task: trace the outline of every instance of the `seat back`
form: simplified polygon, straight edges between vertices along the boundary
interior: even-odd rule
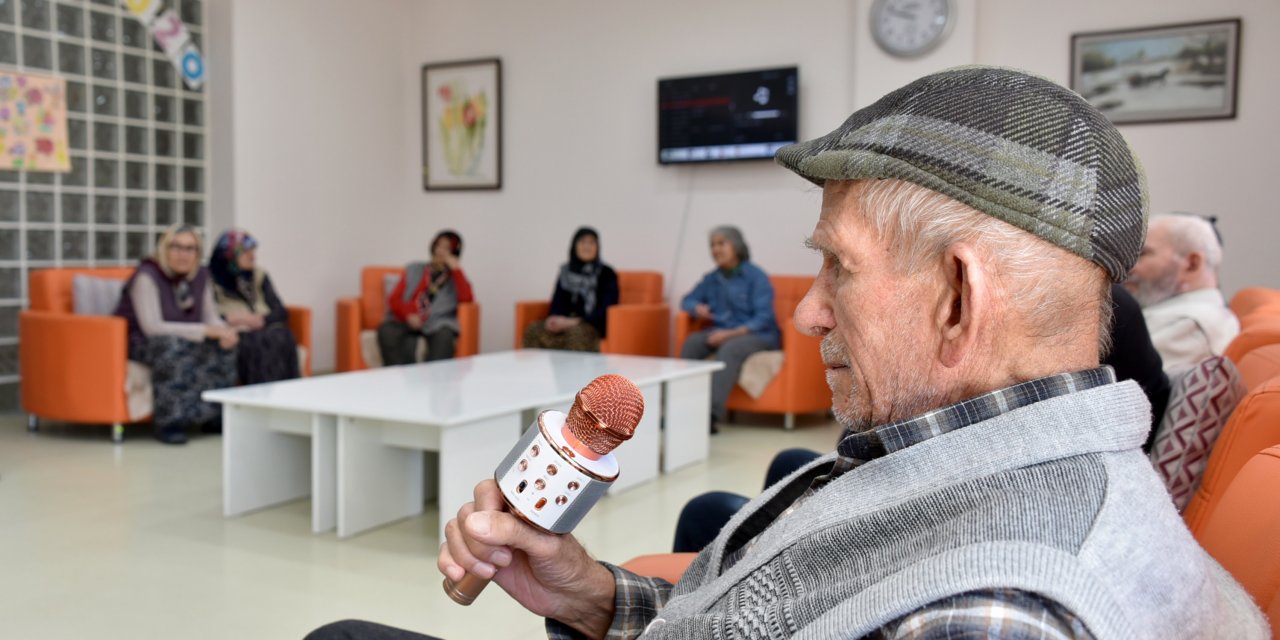
[[[1260,321],[1268,321],[1280,318],[1280,302],[1274,302],[1261,305],[1253,308],[1243,315],[1237,316],[1242,330]]]
[[[1231,299],[1229,306],[1238,318],[1242,318],[1258,307],[1274,303],[1280,303],[1280,290],[1261,287],[1250,287],[1238,291]]]
[[[657,304],[663,302],[663,276],[660,272],[652,271],[617,271],[620,297],[619,304]]]
[[[126,280],[134,273],[136,267],[88,267],[84,268],[55,268],[32,271],[29,276],[29,306],[30,310],[69,313],[73,312],[73,293],[72,280],[80,274],[98,278]]]
[[[361,325],[364,330],[376,329],[385,317],[387,309],[387,293],[385,285],[387,275],[402,275],[405,268],[390,266],[370,266],[362,269],[361,274]]]
[[[1200,485],[1184,513],[1184,519],[1193,533],[1197,533],[1214,511],[1224,491],[1241,468],[1256,453],[1266,448],[1280,445],[1280,378],[1273,378],[1246,395],[1233,412],[1212,450]]]
[[[776,321],[780,326],[793,322],[793,317],[796,309],[813,284],[815,277],[809,276],[770,275],[770,281],[774,289],[774,306]]]
[[[1280,318],[1270,318],[1252,321],[1249,327],[1241,331],[1228,345],[1223,354],[1237,364],[1245,354],[1254,349],[1263,345],[1280,343]]]
[[[1280,344],[1270,344],[1253,349],[1243,355],[1236,366],[1247,389],[1252,390],[1262,385],[1267,381],[1280,375]]]
[[[1273,635],[1280,638],[1280,490],[1280,446],[1273,446],[1253,455],[1241,468],[1224,492],[1217,506],[1197,535],[1198,541],[1245,589],[1269,618]]]

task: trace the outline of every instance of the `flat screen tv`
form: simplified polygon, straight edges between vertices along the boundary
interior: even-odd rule
[[[796,142],[798,138],[798,66],[697,76],[658,79],[658,160],[660,164],[673,164],[768,159],[782,146]]]

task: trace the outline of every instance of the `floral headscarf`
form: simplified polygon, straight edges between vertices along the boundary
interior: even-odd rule
[[[252,271],[246,272],[240,268],[237,261],[240,256],[258,246],[258,241],[243,230],[233,228],[221,234],[211,254],[209,266],[212,277],[216,284],[229,294],[239,295],[251,308],[256,304],[257,294],[253,281],[254,275]]]

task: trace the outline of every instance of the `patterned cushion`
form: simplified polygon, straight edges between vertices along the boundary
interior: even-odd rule
[[[1160,423],[1150,457],[1153,464],[1165,483],[1177,508],[1181,511],[1199,486],[1212,447],[1235,407],[1246,391],[1240,376],[1231,361],[1221,356],[1214,356],[1195,365],[1174,382],[1167,410]]]

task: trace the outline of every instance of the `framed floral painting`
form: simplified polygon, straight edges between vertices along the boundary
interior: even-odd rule
[[[500,189],[502,174],[501,101],[501,64],[498,58],[425,64],[422,68],[423,185],[425,190],[467,190]]]

